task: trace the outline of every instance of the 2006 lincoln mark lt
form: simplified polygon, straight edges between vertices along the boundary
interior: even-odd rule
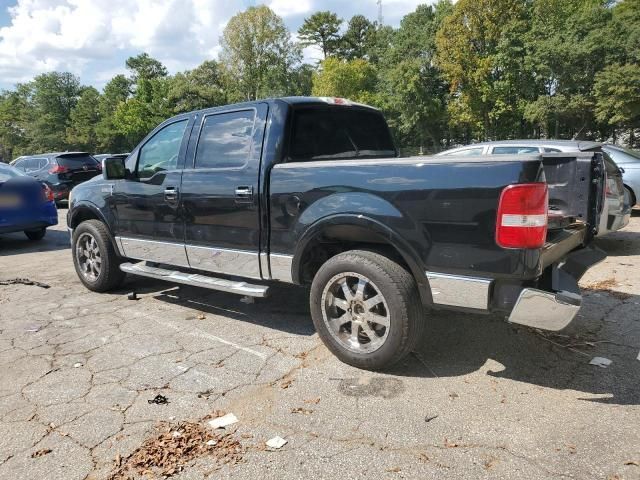
[[[507,314],[510,322],[557,331],[570,322],[582,303],[576,281],[605,254],[589,247],[602,211],[606,173],[600,151],[520,156],[399,158],[383,115],[378,110],[342,99],[294,97],[242,103],[178,115],[161,124],[125,159],[104,159],[103,174],[73,189],[68,215],[75,269],[86,288],[104,292],[119,285],[126,273],[257,297],[267,296],[270,281],[310,285],[310,307],[315,326],[325,345],[343,361],[360,368],[381,369],[403,358],[420,340],[425,323],[437,308]]]

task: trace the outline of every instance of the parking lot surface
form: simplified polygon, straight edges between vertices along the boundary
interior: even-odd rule
[[[597,242],[610,256],[583,277],[584,305],[575,321],[558,335],[508,325],[503,318],[433,311],[426,314],[427,333],[418,351],[388,372],[372,373],[341,364],[324,347],[313,330],[305,288],[278,286],[270,298],[249,304],[232,295],[130,277],[122,290],[108,294],[91,293],[80,284],[73,269],[64,219],[67,210],[60,210],[60,224],[40,243],[31,243],[21,234],[0,236],[0,281],[21,278],[49,285],[0,284],[0,479],[64,479],[149,478],[160,473],[146,459],[178,450],[182,459],[164,459],[176,479],[218,478],[267,479],[300,478],[509,478],[640,479],[640,216],[636,211],[628,227]],[[221,433],[208,426],[207,419],[231,412],[240,420]],[[184,446],[190,429],[202,429],[192,460]],[[278,435],[289,442],[276,451],[265,447],[265,442]],[[607,368],[589,364],[594,356],[612,360]],[[202,445],[215,432],[218,445]],[[126,294],[135,290],[140,300],[129,300]]]

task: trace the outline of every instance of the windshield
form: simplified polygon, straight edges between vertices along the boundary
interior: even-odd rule
[[[14,168],[7,165],[0,165],[0,182],[8,181],[9,179],[19,177],[26,176],[24,173]]]
[[[391,157],[397,154],[387,125],[382,115],[376,111],[349,107],[308,107],[295,110],[289,152],[290,161],[307,161],[329,159],[362,158]]]

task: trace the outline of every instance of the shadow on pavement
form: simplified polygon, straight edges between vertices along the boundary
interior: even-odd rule
[[[428,316],[428,325],[424,340],[417,351],[405,363],[386,372],[401,376],[432,377],[453,377],[472,373],[482,368],[490,358],[504,367],[486,373],[490,376],[509,379],[559,390],[568,389],[586,393],[585,400],[609,404],[640,405],[640,362],[636,359],[640,345],[640,326],[637,319],[620,320],[615,323],[596,318],[577,317],[569,328],[557,333],[538,331],[510,324],[497,317],[433,311]],[[628,295],[623,302],[615,297],[610,300],[620,308],[630,307],[640,311],[640,296]],[[606,369],[588,364],[594,356],[603,356],[613,360],[613,364]],[[606,327],[620,329],[617,336],[608,339],[601,333]],[[600,298],[611,293],[603,291],[590,291],[597,296],[590,301],[600,303]],[[587,398],[594,394],[603,398]],[[587,303],[586,309],[593,308]]]
[[[8,256],[28,253],[45,252],[70,249],[69,235],[66,231],[48,228],[44,238],[39,241],[31,241],[25,236],[23,232],[0,234],[0,256]]]

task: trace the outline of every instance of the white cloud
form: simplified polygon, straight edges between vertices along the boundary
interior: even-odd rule
[[[173,72],[194,67],[206,59],[216,58],[220,50],[219,38],[225,25],[232,16],[245,8],[251,2],[234,0],[16,0],[16,5],[9,8],[10,24],[0,29],[0,86],[9,87],[16,82],[30,80],[34,75],[54,70],[69,71],[81,76],[83,82],[101,86],[109,72],[122,71],[126,57],[145,51],[161,61]],[[377,13],[376,0],[267,0],[267,4],[284,19],[291,31],[295,32],[307,15],[316,10],[332,10],[345,19],[358,12],[374,20]],[[397,24],[401,16],[411,11],[424,0],[384,0],[385,23]],[[305,57],[311,60],[319,55],[311,49],[305,49]]]

